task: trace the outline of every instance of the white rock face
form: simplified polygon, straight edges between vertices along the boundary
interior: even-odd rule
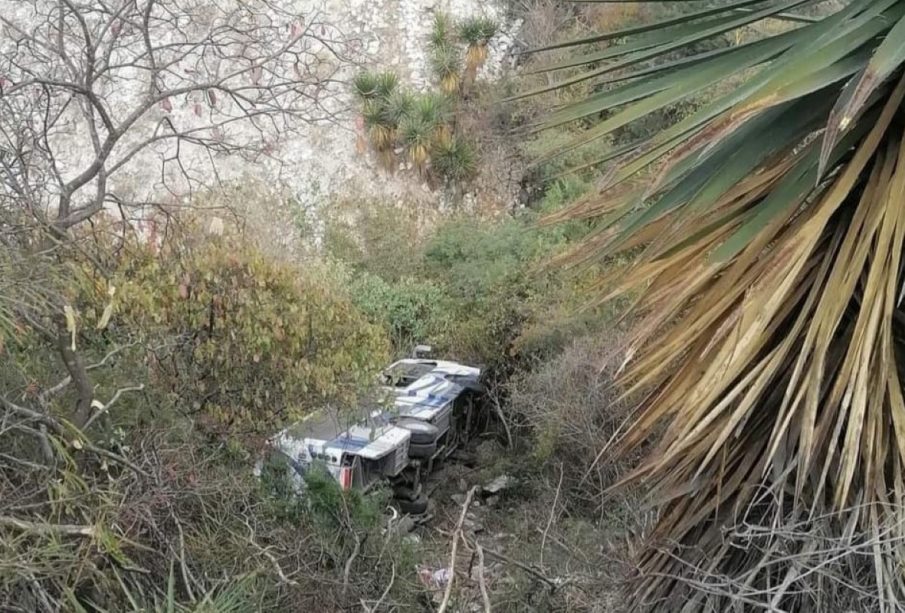
[[[186,160],[194,171],[227,182],[252,178],[268,186],[277,194],[291,198],[306,209],[335,197],[374,197],[396,201],[405,200],[438,205],[443,195],[432,191],[408,174],[389,175],[381,170],[369,154],[357,152],[357,113],[348,82],[361,67],[396,69],[403,83],[419,88],[430,87],[426,54],[427,39],[436,11],[444,11],[456,18],[484,15],[500,23],[500,32],[491,43],[489,58],[478,78],[491,79],[503,72],[517,24],[506,21],[501,3],[478,0],[270,0],[283,9],[305,18],[316,15],[318,20],[334,25],[342,34],[340,69],[330,86],[329,111],[334,114],[334,121],[307,126],[274,142],[271,156],[260,156],[253,161],[236,156],[222,156],[215,159],[216,171],[207,155]],[[136,157],[114,179],[114,189],[128,197],[152,201],[159,198],[161,191],[161,160],[167,153],[158,149]],[[0,0],[0,16],[26,24],[29,18],[25,3],[18,0]],[[174,100],[170,115],[177,121],[196,122],[197,103],[190,100]],[[75,166],[84,161],[83,142],[63,149]],[[149,125],[160,120],[161,110],[147,117]],[[125,89],[121,96],[140,96],[142,91]],[[243,130],[237,123],[233,129]]]

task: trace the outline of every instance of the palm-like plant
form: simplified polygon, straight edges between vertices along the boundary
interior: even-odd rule
[[[434,146],[431,157],[432,172],[452,182],[457,183],[468,181],[473,177],[477,167],[476,155],[470,144],[460,138],[450,137],[449,139]]]
[[[450,44],[444,44],[439,46],[435,46],[430,49],[430,63],[432,71],[439,82],[441,91],[448,95],[456,93],[459,89],[462,64],[458,49]]]
[[[377,98],[376,100],[368,100],[363,104],[362,111],[362,115],[369,139],[373,147],[379,151],[384,150],[391,147],[395,138],[395,129],[394,125],[389,123],[387,119],[386,104]]]
[[[434,139],[434,135],[437,125],[427,117],[420,114],[414,113],[403,119],[399,129],[400,139],[406,150],[409,159],[416,168],[423,172],[430,158],[430,152]]]
[[[467,45],[466,56],[466,63],[467,71],[473,75],[484,63],[488,55],[488,46],[489,42],[497,32],[498,26],[493,20],[485,17],[468,18],[459,24],[459,39]]]
[[[443,12],[439,12],[435,14],[429,40],[429,48],[432,49],[438,47],[451,45],[454,31],[454,25],[449,15]]]
[[[365,101],[376,98],[380,81],[378,74],[370,71],[364,71],[357,74],[353,81],[353,89],[360,100]]]
[[[392,92],[386,99],[382,108],[385,122],[395,130],[401,122],[405,116],[409,115],[415,107],[418,98],[411,91],[399,89]]]
[[[618,444],[623,450],[661,433],[657,445],[631,477],[646,479],[663,507],[643,558],[636,603],[670,595],[660,609],[725,610],[729,601],[794,610],[807,606],[828,611],[819,593],[800,589],[810,572],[799,562],[821,547],[815,537],[781,544],[776,527],[785,521],[816,529],[818,522],[863,551],[872,562],[866,574],[847,566],[849,585],[868,578],[881,609],[899,610],[905,603],[902,569],[905,559],[905,405],[905,311],[901,310],[905,263],[905,107],[905,3],[901,0],[854,0],[833,13],[816,18],[787,14],[818,3],[808,0],[766,1],[734,0],[658,22],[559,45],[576,47],[576,56],[545,68],[580,72],[532,94],[589,80],[608,88],[550,114],[541,128],[595,116],[605,118],[550,156],[597,141],[641,117],[704,93],[713,95],[701,108],[642,142],[614,150],[604,148],[593,164],[610,163],[602,189],[553,219],[596,218],[596,231],[573,257],[578,262],[631,250],[639,255],[616,281],[611,295],[635,291],[640,321],[628,349],[627,390],[645,394],[640,414]],[[787,20],[788,28],[749,42],[674,59],[676,50],[776,17]],[[734,544],[721,530],[741,517],[762,535],[757,547]],[[733,579],[733,601],[701,576]],[[676,591],[693,574],[699,590],[685,599]]]

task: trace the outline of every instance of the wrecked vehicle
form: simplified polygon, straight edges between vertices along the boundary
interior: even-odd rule
[[[380,395],[370,408],[364,407],[356,414],[341,416],[326,410],[318,411],[275,435],[269,442],[270,453],[286,461],[298,486],[303,487],[305,473],[317,466],[323,467],[339,484],[341,488],[366,490],[375,484],[386,480],[392,485],[399,508],[405,513],[418,514],[425,512],[428,502],[421,485],[422,477],[432,470],[434,462],[449,456],[466,440],[472,428],[481,391],[481,369],[451,361],[430,359],[428,347],[418,346],[414,357],[396,361],[381,372],[379,382]]]

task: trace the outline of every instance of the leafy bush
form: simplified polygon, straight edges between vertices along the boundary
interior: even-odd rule
[[[445,336],[451,315],[451,301],[441,284],[429,279],[420,280],[409,276],[391,283],[369,272],[356,275],[350,286],[350,293],[355,304],[363,312],[388,330],[394,346],[401,350],[407,350],[419,342],[437,342]]]
[[[386,357],[386,340],[380,329],[367,321],[329,277],[266,257],[240,233],[210,236],[192,227],[177,238],[172,236],[159,247],[147,242],[130,241],[109,262],[112,272],[105,280],[89,267],[80,310],[92,321],[97,321],[114,287],[112,326],[93,341],[108,344],[121,340],[116,333],[140,334],[146,346],[144,360],[155,389],[181,412],[201,416],[212,429],[238,433],[271,432],[283,421],[296,418],[308,409],[328,403],[353,403],[364,382]],[[89,340],[96,332],[82,330]]]

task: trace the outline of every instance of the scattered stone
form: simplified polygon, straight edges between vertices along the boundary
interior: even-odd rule
[[[485,528],[482,522],[476,518],[472,517],[466,517],[463,523],[463,528],[469,532],[475,534],[483,532]]]
[[[484,493],[492,496],[500,493],[501,492],[514,486],[516,482],[514,478],[505,474],[497,477],[489,483],[483,488]]]

